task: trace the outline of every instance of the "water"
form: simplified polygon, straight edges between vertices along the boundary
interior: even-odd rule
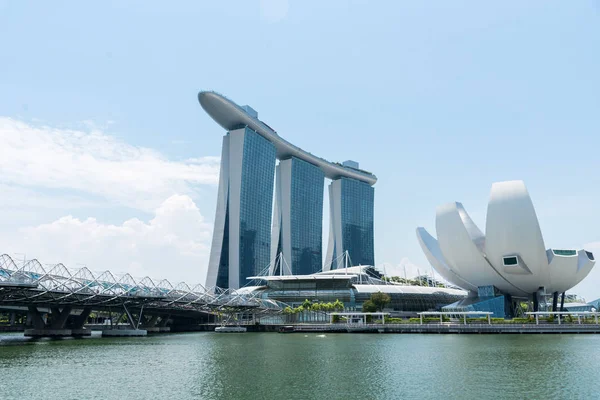
[[[271,399],[472,399],[558,398],[591,399],[600,398],[600,335],[438,335],[328,334],[323,337],[313,334],[248,333],[242,334],[193,333],[156,336],[144,338],[99,338],[25,341],[18,335],[0,335],[0,399],[238,399],[260,398]]]

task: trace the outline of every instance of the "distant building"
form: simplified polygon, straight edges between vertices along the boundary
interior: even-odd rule
[[[312,302],[332,302],[339,300],[344,303],[344,309],[360,311],[364,302],[370,299],[371,295],[379,292],[389,294],[391,302],[384,309],[393,316],[402,317],[417,316],[416,312],[440,310],[445,305],[465,299],[468,293],[462,289],[431,286],[418,286],[392,283],[384,281],[380,273],[370,266],[355,266],[306,275],[260,276],[248,278],[261,285],[243,288],[244,291],[260,293],[261,298],[280,301],[294,307],[301,305],[307,299]]]
[[[372,174],[360,169],[357,162],[332,163],[303,150],[281,138],[270,126],[258,119],[258,113],[251,106],[241,106],[214,92],[200,92],[198,98],[202,107],[227,133],[223,139],[221,166],[214,231],[206,283],[206,287],[238,288],[246,283],[246,277],[263,274],[266,269],[270,274],[303,275],[320,271],[323,267],[322,234],[324,178],[330,179],[330,214],[335,217],[331,230],[325,269],[334,269],[348,263],[339,263],[346,253],[352,264],[374,265],[373,230],[374,185],[378,179]]]

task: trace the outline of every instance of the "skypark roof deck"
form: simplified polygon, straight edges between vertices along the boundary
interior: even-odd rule
[[[319,167],[324,173],[327,178],[334,179],[342,177],[352,178],[371,185],[376,183],[377,177],[369,172],[354,168],[344,166],[337,163],[333,163],[312,154],[290,143],[278,135],[277,132],[254,116],[248,113],[245,109],[223,96],[213,91],[201,91],[198,95],[198,100],[205,111],[221,126],[228,131],[247,126],[274,144],[277,154],[277,159],[286,159],[292,156],[301,159]]]

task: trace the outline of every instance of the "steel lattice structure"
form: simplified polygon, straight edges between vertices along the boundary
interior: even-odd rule
[[[58,307],[67,305],[80,308],[89,307],[96,309],[106,309],[123,305],[132,306],[142,306],[146,309],[160,310],[166,312],[203,312],[207,313],[246,311],[261,314],[278,314],[288,305],[283,303],[263,298],[256,291],[222,289],[217,287],[207,288],[199,284],[191,287],[183,282],[173,285],[166,278],[156,283],[148,276],[137,280],[129,274],[115,275],[109,271],[95,274],[86,267],[74,270],[66,267],[62,263],[44,266],[36,259],[24,261],[20,267],[8,254],[1,254],[0,259],[0,304],[13,305]]]

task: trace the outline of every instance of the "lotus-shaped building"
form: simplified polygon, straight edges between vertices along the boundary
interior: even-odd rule
[[[524,183],[519,181],[493,183],[487,211],[485,235],[474,223],[460,202],[448,203],[437,208],[436,217],[437,240],[422,227],[417,228],[416,232],[420,244],[428,260],[436,271],[449,282],[471,292],[474,299],[477,295],[477,301],[503,296],[507,307],[517,299],[532,299],[536,310],[543,294],[554,294],[554,310],[556,310],[557,295],[573,287],[588,275],[595,263],[593,253],[584,250],[568,249],[546,249],[534,207]],[[471,299],[464,303],[476,304],[476,300]]]

